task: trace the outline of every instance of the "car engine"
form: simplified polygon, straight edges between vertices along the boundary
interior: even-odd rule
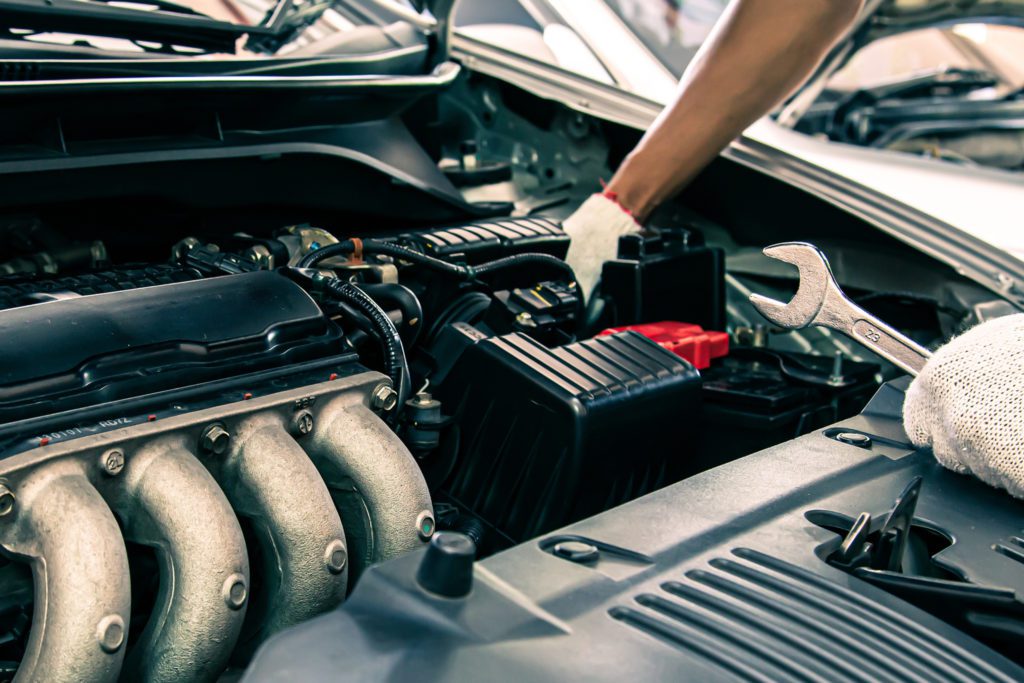
[[[765,291],[786,292],[793,274],[762,272],[750,256],[776,232],[794,235],[789,215],[770,222],[760,200],[782,191],[741,169],[714,167],[646,232],[622,237],[617,258],[605,264],[600,293],[585,306],[565,257],[569,241],[559,221],[583,200],[623,143],[613,128],[549,103],[530,103],[543,121],[516,114],[514,93],[491,82],[463,82],[431,103],[428,115],[392,116],[386,97],[345,110],[311,92],[308,128],[365,165],[321,168],[307,151],[275,153],[267,139],[289,135],[292,114],[248,103],[225,105],[214,127],[200,108],[181,119],[157,110],[117,128],[87,101],[67,106],[62,123],[69,156],[125,147],[216,129],[227,160],[230,145],[266,144],[241,161],[164,159],[147,147],[145,160],[112,156],[52,185],[54,168],[11,170],[0,193],[0,480],[0,678],[45,682],[234,680],[269,638],[338,608],[373,566],[425,547],[438,531],[460,531],[477,558],[490,557],[708,470],[856,415],[894,369],[830,340],[769,329],[743,308],[751,278]],[[873,312],[898,310],[922,344],[940,339],[990,297],[885,237],[865,238],[864,225],[790,195],[789,214],[810,216],[837,239],[856,235],[879,267],[867,292]],[[332,133],[316,117],[342,117]],[[936,298],[905,293],[904,280]],[[801,224],[800,235],[822,236]]]
[[[104,680],[120,671],[131,680],[209,680],[231,663],[243,663],[266,637],[336,607],[366,567],[424,545],[438,528],[464,531],[487,554],[635,498],[704,468],[696,446],[702,398],[701,368],[728,352],[728,338],[693,324],[676,339],[687,351],[628,328],[577,339],[582,306],[564,257],[568,239],[554,220],[509,218],[375,239],[340,240],[323,229],[296,225],[264,238],[241,235],[180,239],[162,264],[107,264],[102,242],[64,250],[87,254],[88,269],[71,275],[31,273],[64,257],[36,253],[10,263],[0,294],[4,372],[1,404],[3,471],[0,541],[9,559],[3,569],[4,609],[13,626],[2,647],[27,680]],[[608,266],[605,288],[633,322],[666,314],[721,326],[723,300],[704,301],[691,310],[640,312],[629,307],[648,305],[666,269],[708,279],[721,278],[721,253],[668,232],[623,243],[623,259]],[[862,370],[858,392],[872,384]],[[731,390],[724,375],[717,390]]]

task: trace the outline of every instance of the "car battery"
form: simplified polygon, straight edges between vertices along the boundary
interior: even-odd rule
[[[711,360],[729,355],[729,335],[725,332],[704,330],[700,325],[671,321],[648,323],[608,329],[601,332],[600,336],[626,331],[634,331],[654,341],[664,348],[685,359],[701,371],[711,366]]]
[[[601,295],[609,311],[604,321],[611,327],[668,320],[688,321],[709,330],[725,329],[725,257],[723,249],[701,245],[699,234],[682,228],[649,231],[620,237],[618,258],[605,263],[602,270]]]
[[[702,371],[703,412],[705,429],[702,434],[701,461],[705,469],[766,448],[829,425],[858,413],[879,387],[876,377],[881,367],[872,363],[843,361],[838,375],[831,357],[750,347],[734,347],[727,358],[714,361],[709,368]],[[720,438],[723,433],[729,434],[727,439]]]

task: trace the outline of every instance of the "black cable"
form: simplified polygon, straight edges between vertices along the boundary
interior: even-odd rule
[[[320,282],[328,293],[355,309],[369,320],[377,332],[384,351],[386,371],[398,393],[398,406],[401,407],[409,397],[411,389],[408,365],[401,337],[397,329],[385,311],[371,298],[355,285],[330,278],[325,278]]]
[[[414,249],[391,242],[376,240],[367,240],[362,243],[363,253],[387,255],[414,263],[442,273],[469,280],[501,270],[529,264],[547,266],[560,271],[569,282],[575,282],[575,274],[571,267],[563,260],[551,255],[539,253],[528,253],[509,256],[475,266],[456,264],[428,255]],[[311,268],[328,258],[352,254],[356,248],[354,242],[348,240],[323,247],[306,255],[298,264],[298,268]]]
[[[352,241],[345,241],[325,246],[314,250],[305,255],[295,266],[301,269],[312,268],[322,261],[335,256],[347,255],[352,254],[356,247]]]

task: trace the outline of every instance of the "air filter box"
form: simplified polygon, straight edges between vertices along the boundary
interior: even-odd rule
[[[520,333],[481,339],[462,327],[468,345],[437,394],[456,417],[457,444],[448,444],[456,452],[440,488],[452,501],[482,520],[507,541],[521,541],[638,497],[688,474],[687,459],[699,422],[701,383],[699,373],[686,361],[635,332],[624,332],[550,349]]]

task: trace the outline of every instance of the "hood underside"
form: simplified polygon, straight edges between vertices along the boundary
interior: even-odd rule
[[[1024,24],[1024,0],[868,0],[858,27],[851,35],[856,42],[865,43],[893,34],[922,28],[974,21],[1013,24]]]

